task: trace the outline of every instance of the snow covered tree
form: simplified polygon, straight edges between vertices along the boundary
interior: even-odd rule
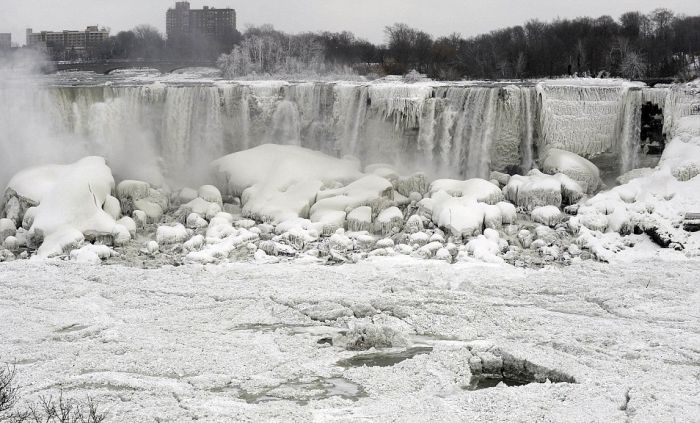
[[[620,72],[625,78],[634,79],[640,78],[646,75],[647,66],[643,56],[633,51],[628,51],[625,55],[622,60],[620,66]]]

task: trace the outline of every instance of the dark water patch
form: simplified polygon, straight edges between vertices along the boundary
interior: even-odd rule
[[[464,389],[471,391],[492,388],[498,386],[501,382],[506,386],[510,387],[515,386],[523,386],[534,382],[530,381],[524,381],[510,378],[506,377],[502,377],[488,376],[482,375],[480,376],[472,376],[472,377],[468,386],[464,387]]]
[[[356,355],[347,359],[338,361],[337,365],[347,368],[360,367],[366,366],[369,367],[387,367],[392,366],[421,354],[427,354],[433,351],[433,347],[413,347],[405,350],[394,352],[381,352]]]

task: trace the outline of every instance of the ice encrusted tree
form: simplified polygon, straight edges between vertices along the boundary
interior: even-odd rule
[[[233,78],[256,74],[269,74],[302,75],[308,73],[320,73],[324,71],[324,48],[314,34],[308,33],[290,35],[274,30],[273,26],[265,25],[260,27],[251,27],[245,33],[243,41],[233,49],[232,53],[219,56],[218,65],[222,70],[225,77]]]
[[[646,76],[647,66],[643,56],[633,51],[628,51],[624,56],[620,64],[620,72],[625,78],[634,79]]]

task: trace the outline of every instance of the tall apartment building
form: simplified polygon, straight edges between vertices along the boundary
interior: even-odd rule
[[[9,33],[0,33],[0,50],[3,49],[9,49],[12,47],[12,43],[11,34]]]
[[[236,31],[236,11],[230,8],[220,9],[212,8],[205,6],[201,9],[190,9],[190,2],[184,1],[176,2],[175,9],[169,9],[166,13],[166,31],[169,39],[179,36],[189,36],[200,35],[211,36],[226,35]]]
[[[84,31],[70,30],[58,31],[54,32],[50,31],[42,31],[35,34],[31,28],[26,30],[26,45],[29,47],[39,47],[62,48],[80,51],[85,49],[109,38],[109,32],[105,30],[101,30],[96,26],[88,26]]]

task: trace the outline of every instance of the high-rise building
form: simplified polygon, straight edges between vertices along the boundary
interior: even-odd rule
[[[109,31],[103,29],[99,29],[98,26],[88,26],[85,30],[81,31],[75,30],[66,30],[53,32],[51,31],[42,31],[35,34],[31,28],[26,30],[26,44],[28,47],[61,48],[79,51],[100,43],[109,38]]]
[[[170,39],[180,36],[194,36],[199,35],[216,37],[230,34],[236,31],[236,11],[230,8],[218,9],[205,6],[201,9],[191,9],[188,1],[178,1],[173,9],[169,9],[166,13],[166,30],[168,38]]]
[[[0,50],[3,49],[9,49],[12,47],[12,43],[11,34],[9,33],[0,33]]]

